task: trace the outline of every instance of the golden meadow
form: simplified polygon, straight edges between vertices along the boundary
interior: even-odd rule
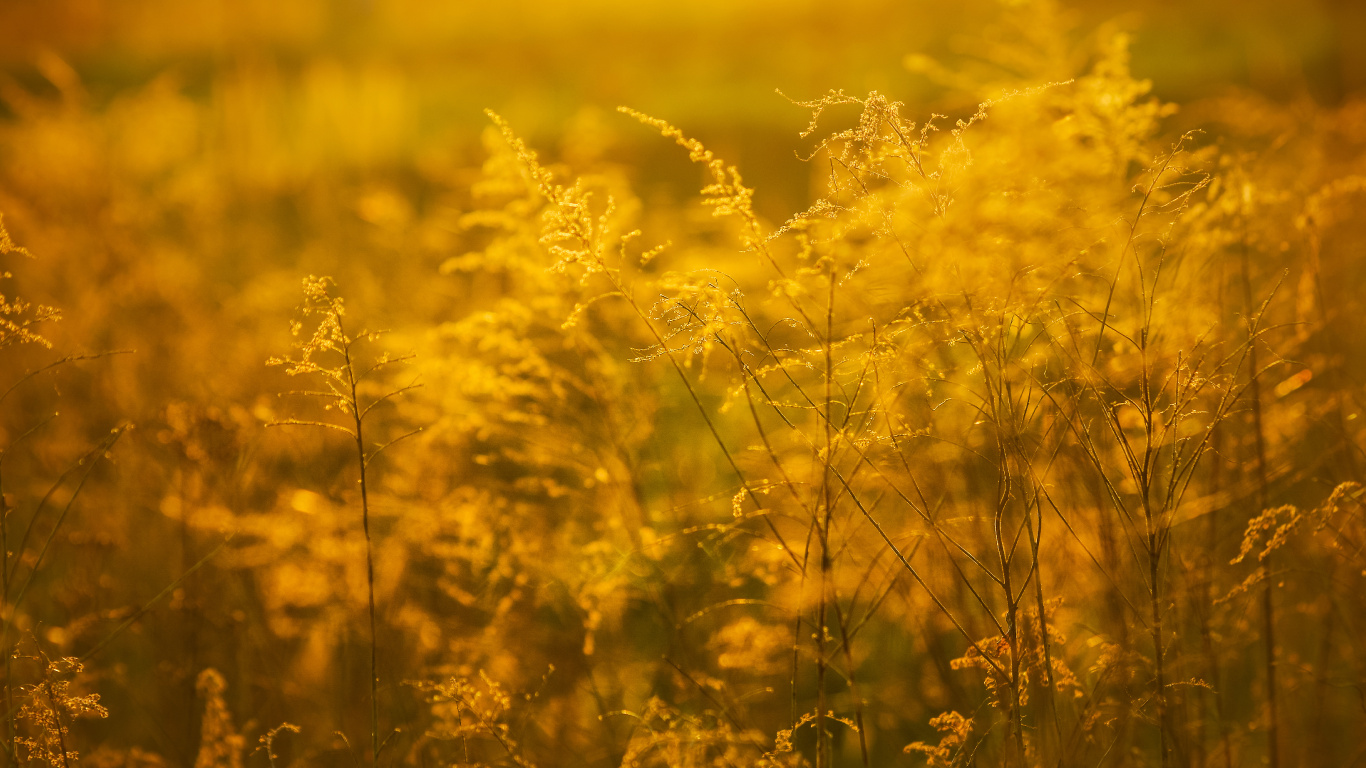
[[[0,644],[4,659],[0,731],[5,764],[102,767],[471,766],[1353,766],[1366,759],[1366,514],[1363,504],[1366,133],[1361,14],[1346,4],[965,2],[743,3],[136,2],[9,1],[0,6]]]

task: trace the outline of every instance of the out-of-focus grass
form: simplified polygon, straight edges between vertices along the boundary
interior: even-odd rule
[[[817,744],[818,703],[866,723],[876,765],[939,739],[928,720],[949,708],[974,718],[984,758],[1020,763],[1037,751],[1095,762],[1117,743],[1127,765],[1152,765],[1169,742],[1197,766],[1268,758],[1264,643],[1283,654],[1285,753],[1329,766],[1352,748],[1314,729],[1358,724],[1348,700],[1362,668],[1349,643],[1360,617],[1351,547],[1316,535],[1359,536],[1357,407],[1362,229],[1352,215],[1363,175],[1363,13],[1352,2],[988,2],[508,2],[8,0],[0,3],[0,213],[32,260],[5,253],[4,295],[63,307],[63,321],[42,325],[56,352],[28,344],[5,350],[0,385],[64,352],[137,351],[64,366],[25,385],[0,407],[0,448],[26,437],[3,464],[10,530],[54,542],[38,569],[32,545],[9,554],[15,574],[38,573],[4,640],[28,654],[11,674],[38,718],[51,656],[102,649],[85,672],[112,718],[75,729],[77,743],[107,746],[99,761],[231,762],[250,734],[296,719],[309,763],[350,764],[334,728],[362,747],[371,729],[369,648],[379,648],[381,727],[403,726],[387,761],[467,760],[454,745],[474,741],[474,759],[611,766],[637,758],[682,766],[723,754],[765,765],[860,761],[852,729]],[[429,428],[379,461],[372,476],[375,580],[363,573],[370,542],[358,532],[355,453],[263,424],[336,413],[278,396],[295,385],[263,362],[284,349],[302,276],[333,275],[356,327],[394,329],[385,349],[422,352],[412,369],[428,386],[375,415],[380,433]],[[1154,438],[1147,420],[1183,440],[1219,427],[1186,505],[1136,534],[1154,480],[1124,449]],[[1249,596],[1269,595],[1250,562],[1229,566],[1250,520],[1299,520],[1269,552],[1295,565],[1275,593],[1272,643]],[[614,109],[621,104],[667,119],[725,159],[701,170],[680,147]],[[1046,704],[1034,611],[1062,625],[1060,704]],[[1007,565],[993,516],[1049,524],[1045,545]],[[1033,681],[1018,675],[984,699],[982,651],[1031,653]],[[1219,394],[1176,408],[1149,387],[1153,369]],[[803,101],[843,88],[810,137]],[[877,119],[820,151],[817,136],[858,124],[860,112]],[[1241,365],[1271,295],[1259,362]],[[928,577],[914,588],[891,549],[900,546]],[[721,217],[697,202],[700,177],[723,199]],[[844,644],[845,610],[866,620],[866,633]],[[996,633],[1005,613],[1023,616],[1024,633]],[[50,496],[73,513],[58,526],[41,500]],[[362,628],[367,602],[378,612],[374,642]],[[756,190],[752,208],[726,162]],[[1152,662],[1166,651],[1167,695]],[[516,130],[491,127],[487,107]]]
[[[990,0],[944,3],[772,1],[663,3],[613,0],[573,3],[523,1],[501,3],[347,0],[289,2],[133,2],[12,0],[0,8],[0,66],[25,83],[40,83],[33,63],[44,53],[54,53],[74,67],[91,96],[101,104],[169,74],[192,103],[215,110],[224,124],[272,132],[299,173],[315,165],[403,164],[468,143],[489,107],[518,122],[532,138],[549,137],[586,105],[609,110],[623,104],[677,120],[737,158],[757,181],[792,178],[789,153],[772,148],[802,123],[799,112],[783,109],[774,89],[805,98],[832,88],[889,91],[908,103],[936,104],[945,89],[901,66],[907,54],[928,54],[958,70],[981,59],[970,43],[997,20]],[[1366,57],[1359,42],[1366,33],[1366,16],[1353,2],[1172,2],[1156,0],[1122,4],[1085,0],[1067,5],[1064,18],[1084,30],[1115,15],[1135,30],[1135,73],[1154,80],[1156,95],[1183,103],[1242,85],[1282,98],[1305,92],[1333,104],[1366,82]]]

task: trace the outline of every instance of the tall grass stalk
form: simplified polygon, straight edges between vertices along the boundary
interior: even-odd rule
[[[374,342],[382,332],[362,331],[353,338],[345,332],[343,299],[331,295],[332,279],[310,277],[304,281],[304,303],[300,309],[304,316],[318,316],[318,322],[309,339],[296,344],[298,356],[271,357],[267,365],[286,366],[287,375],[314,375],[326,385],[325,390],[305,390],[293,393],[316,400],[328,411],[336,407],[346,418],[346,425],[328,421],[291,418],[269,422],[269,426],[296,426],[315,427],[339,431],[349,436],[355,445],[365,550],[369,652],[369,676],[371,727],[371,763],[378,766],[380,748],[379,681],[374,559],[370,520],[369,485],[367,474],[370,462],[393,444],[419,432],[419,428],[368,448],[365,439],[365,419],[377,407],[421,385],[415,383],[387,390],[367,401],[362,399],[361,388],[377,373],[389,366],[410,360],[412,355],[394,356],[382,353],[366,366],[356,359],[356,345],[363,342]],[[318,358],[331,354],[337,362],[319,362]],[[294,335],[299,335],[303,325],[297,322],[292,326]]]

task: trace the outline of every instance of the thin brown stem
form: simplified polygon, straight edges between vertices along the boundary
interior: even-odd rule
[[[372,765],[377,765],[379,752],[378,678],[375,587],[373,552],[368,506],[367,459],[363,434],[363,417],[365,412],[360,409],[357,394],[357,381],[349,344],[344,349],[346,369],[350,391],[349,409],[354,421],[354,436],[357,453],[362,512],[362,526],[365,540],[366,558],[368,611],[370,642],[370,676],[372,727],[371,731],[372,753]]]
[[[1260,599],[1264,640],[1267,705],[1267,749],[1271,768],[1280,768],[1280,741],[1277,690],[1275,609],[1272,590],[1274,582],[1274,558],[1269,550],[1262,563],[1268,575]],[[1257,338],[1249,339],[1249,363],[1250,367],[1249,396],[1251,406],[1257,477],[1257,515],[1266,509],[1268,504],[1268,481],[1258,357]],[[1245,230],[1241,242],[1241,268],[1245,307],[1250,312],[1254,311],[1247,234]]]

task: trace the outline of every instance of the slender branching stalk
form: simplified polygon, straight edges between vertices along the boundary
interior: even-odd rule
[[[272,357],[266,364],[284,366],[288,375],[311,375],[322,381],[326,389],[294,392],[322,403],[325,411],[338,410],[343,414],[344,423],[312,419],[287,419],[269,422],[269,426],[307,426],[339,431],[349,436],[355,448],[361,500],[362,528],[365,544],[370,663],[369,683],[371,706],[371,762],[378,765],[380,746],[379,706],[378,697],[379,679],[374,557],[370,517],[369,485],[367,473],[370,462],[391,445],[418,432],[420,428],[403,434],[386,442],[368,446],[365,440],[366,419],[376,407],[420,386],[416,383],[385,390],[367,401],[362,388],[373,382],[373,376],[387,367],[411,359],[411,355],[393,356],[383,352],[366,365],[359,358],[357,345],[378,339],[381,332],[363,331],[353,337],[345,332],[343,300],[330,294],[334,284],[330,278],[309,277],[304,282],[304,302],[300,309],[303,316],[317,316],[317,325],[308,339],[295,344],[297,356]],[[292,327],[296,337],[302,331],[302,323],[296,321]]]

